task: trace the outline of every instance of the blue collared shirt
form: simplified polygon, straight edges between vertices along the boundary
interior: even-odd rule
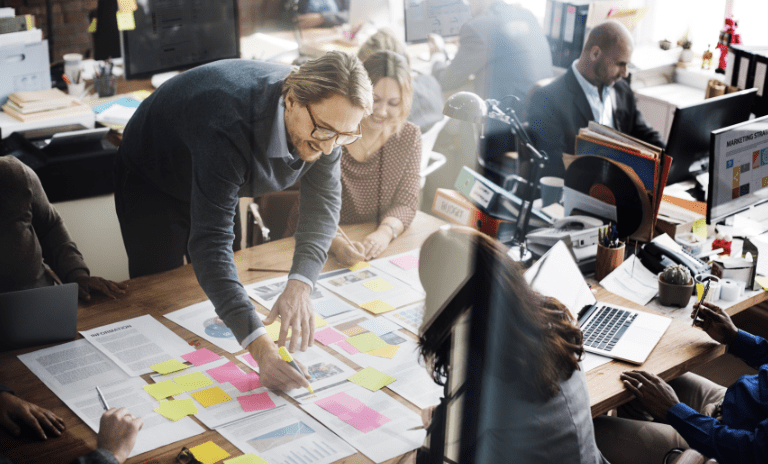
[[[578,59],[572,63],[572,68],[592,110],[594,120],[600,124],[615,128],[613,118],[613,104],[610,93],[611,86],[603,86],[602,99],[597,86],[593,85],[578,71],[577,67]]]
[[[740,331],[729,349],[729,353],[738,357],[759,371],[756,375],[744,375],[727,389],[722,405],[722,421],[699,413],[683,403],[679,403],[671,408],[667,415],[667,420],[691,447],[722,464],[739,463],[768,463],[768,340]]]

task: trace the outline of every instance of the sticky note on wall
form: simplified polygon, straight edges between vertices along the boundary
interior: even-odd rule
[[[135,30],[135,20],[133,11],[120,11],[116,12],[117,20],[118,31],[126,31]]]

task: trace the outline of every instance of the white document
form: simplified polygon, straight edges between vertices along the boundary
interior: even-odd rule
[[[148,314],[139,317],[80,332],[85,338],[131,376],[137,376],[153,372],[150,366],[173,358],[183,362],[182,355],[191,351],[189,344],[171,330]]]
[[[195,416],[210,429],[217,429],[226,424],[257,414],[263,413],[263,411],[245,412],[236,397],[267,392],[278,410],[287,404],[287,400],[269,391],[265,386],[246,392],[241,392],[230,383],[220,383],[205,372],[231,361],[226,358],[200,366],[190,368],[167,375],[156,374],[150,377],[157,383],[196,372],[203,372],[213,383],[207,386],[174,396],[175,399],[193,398],[190,393],[218,386],[233,400],[206,407],[204,407],[195,400],[198,412]]]
[[[390,320],[391,320],[411,332],[415,335],[419,336],[419,328],[422,324],[424,312],[424,302],[420,302],[413,305],[410,305],[395,311],[390,311],[382,316]]]
[[[415,249],[406,252],[384,258],[381,258],[370,261],[370,265],[390,275],[391,275],[408,284],[415,289],[423,293],[426,292],[421,284],[418,269],[418,265],[408,270],[403,269],[403,267],[397,265],[398,259],[414,259],[417,264],[420,253],[420,249]]]
[[[582,358],[582,365],[584,369],[584,372],[587,372],[611,361],[613,359],[611,358],[592,353],[585,352]]]
[[[115,363],[85,340],[78,340],[72,342],[20,355],[19,359],[55,394],[94,431],[98,432],[101,415],[104,411],[95,389],[96,385],[100,387],[110,407],[126,407],[132,415],[144,418],[144,424],[137,437],[136,444],[131,454],[133,456],[203,433],[204,429],[188,417],[175,422],[169,420],[152,411],[159,404],[143,390],[144,380],[140,378],[131,378]]]
[[[244,286],[249,296],[268,310],[271,310],[274,304],[278,298],[283,292],[287,283],[287,276],[277,277],[278,278],[268,279]]]
[[[315,393],[318,394],[327,389],[346,382],[348,378],[357,372],[341,360],[333,356],[318,346],[311,346],[305,351],[299,351],[292,353],[292,357],[303,364],[309,371],[311,378],[310,382]],[[298,402],[302,403],[316,398],[307,389],[302,387],[284,392]],[[241,355],[236,358],[256,371],[258,369],[251,365],[245,355]]]
[[[758,254],[756,266],[756,271],[757,275],[768,276],[768,236],[754,236],[749,239],[758,250]]]
[[[232,332],[217,315],[214,307],[210,300],[207,300],[167,314],[163,316],[222,349],[233,354],[244,350],[243,349]]]
[[[356,453],[354,449],[318,422],[292,405],[288,404],[278,410],[272,410],[222,427],[217,430],[222,436],[244,453],[254,453],[271,464],[329,464]]]
[[[322,274],[317,283],[340,296],[358,305],[377,300],[383,301],[396,308],[415,303],[425,298],[424,293],[414,289],[407,284],[394,277],[375,268],[370,267],[359,271],[352,271],[345,269]],[[375,282],[380,282],[382,286],[371,288],[365,285],[371,285]]]
[[[365,433],[346,423],[333,414],[329,412],[312,402],[301,404],[302,408],[370,459],[377,463],[393,458],[418,448],[422,445],[426,434],[426,430],[407,430],[422,425],[420,415],[412,411],[384,392],[380,391],[372,392],[355,384],[349,383],[332,391],[328,391],[324,398],[341,392],[345,393],[391,420],[374,429]]]
[[[444,388],[434,382],[427,370],[420,360],[418,353],[413,353],[414,359],[410,362],[401,364],[391,368],[386,373],[397,379],[396,381],[386,386],[388,388],[416,406],[421,409],[439,404],[444,392]]]
[[[600,285],[607,290],[613,293],[643,306],[650,302],[658,292],[658,280],[657,275],[649,271],[636,256],[632,255],[601,281]]]

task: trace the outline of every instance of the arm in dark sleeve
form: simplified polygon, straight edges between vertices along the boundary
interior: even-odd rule
[[[107,450],[99,448],[89,453],[74,460],[71,464],[119,464],[117,460],[111,452]]]
[[[329,155],[322,155],[308,170],[301,179],[298,225],[294,235],[296,243],[292,266],[289,278],[299,280],[313,287],[327,259],[327,254],[337,229],[341,204],[340,160],[341,149],[337,148]]]
[[[0,385],[0,392],[8,392],[12,394],[15,394],[14,391],[9,388],[2,385]]]
[[[432,73],[436,78],[444,91],[448,91],[456,89],[469,80],[470,76],[474,74],[487,64],[488,46],[476,31],[466,24],[461,28],[459,48],[453,60],[449,63],[436,63],[433,67]]]
[[[81,254],[72,240],[60,215],[49,202],[38,177],[29,167],[24,166],[29,185],[32,191],[32,224],[41,246],[43,259],[60,278],[66,282],[73,282],[76,278],[89,275],[89,271]]]
[[[570,150],[566,150],[566,138],[563,130],[564,122],[558,110],[558,105],[569,104],[568,102],[558,102],[553,96],[553,92],[548,92],[546,86],[533,91],[527,109],[528,131],[534,145],[537,149],[546,153],[550,160],[541,176],[551,176],[564,177],[565,169],[562,157],[563,153],[573,151],[573,146]]]
[[[403,145],[406,156],[402,165],[404,169],[391,203],[382,218],[395,217],[403,223],[404,229],[409,227],[415,216],[418,207],[419,195],[421,185],[420,164],[422,153],[422,146],[421,133],[417,127],[408,125],[404,129]]]
[[[746,332],[739,330],[735,339],[729,347],[728,352],[740,358],[753,368],[758,369],[763,365],[768,363],[768,341],[758,336],[752,335]],[[764,392],[766,398],[768,398],[768,391]]]
[[[714,418],[701,414],[681,402],[670,409],[667,415],[667,420],[691,447],[705,455],[714,458],[721,464],[739,463],[739,464],[768,462],[768,419],[763,421],[753,430],[734,429],[723,424]]]

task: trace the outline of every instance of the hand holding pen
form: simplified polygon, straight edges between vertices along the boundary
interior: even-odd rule
[[[710,287],[711,280],[707,280],[706,286],[703,290],[701,297],[696,307],[695,311],[692,315],[693,322],[692,323],[692,327],[698,321],[703,323],[703,321],[698,320],[699,309],[701,308],[701,303],[704,302]]]

